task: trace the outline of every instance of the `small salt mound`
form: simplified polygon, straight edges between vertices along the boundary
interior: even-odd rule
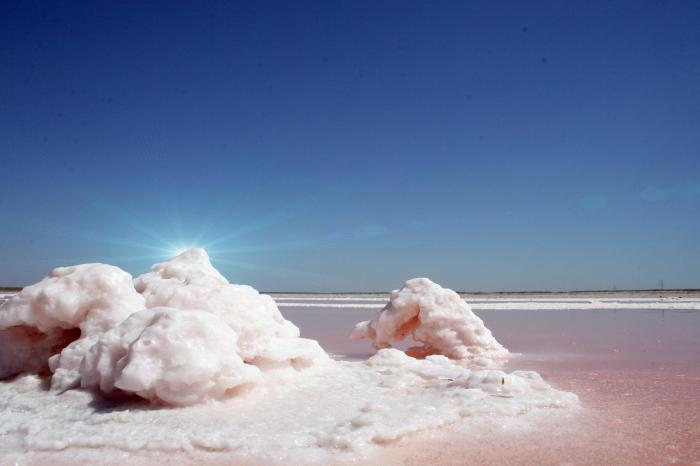
[[[54,269],[49,276],[38,283],[27,287],[0,307],[0,337],[3,343],[0,347],[0,377],[7,377],[24,371],[39,371],[46,367],[46,358],[51,356],[48,363],[54,375],[52,379],[52,388],[65,389],[78,384],[78,370],[83,353],[87,350],[101,333],[118,324],[132,313],[144,308],[144,298],[134,289],[131,275],[116,267],[103,264],[83,264]],[[31,352],[24,352],[22,348],[30,348]],[[79,329],[79,333],[70,329]]]
[[[85,356],[80,369],[82,387],[99,388],[102,392],[109,393],[117,389],[138,395],[149,400],[175,405],[191,405],[210,399],[222,399],[230,390],[245,384],[259,382],[262,377],[258,368],[244,363],[237,353],[237,334],[214,314],[205,311],[176,309],[159,307],[138,312],[113,329],[103,334]]]
[[[407,281],[401,289],[392,291],[388,304],[372,320],[358,323],[352,335],[354,339],[368,338],[374,340],[374,347],[378,349],[390,347],[393,340],[400,341],[410,335],[414,341],[422,342],[424,346],[411,348],[406,352],[414,356],[421,357],[432,354],[441,354],[453,359],[471,359],[483,362],[484,358],[501,358],[508,355],[508,351],[496,340],[480,318],[473,313],[470,307],[456,292],[442,287],[426,278],[416,278]]]
[[[152,271],[136,278],[134,283],[137,290],[145,296],[147,308],[159,306],[187,309],[205,310],[217,315],[237,334],[239,353],[244,361],[267,367],[309,366],[318,360],[327,359],[327,355],[315,341],[299,338],[299,329],[283,317],[271,296],[261,294],[251,286],[231,284],[212,266],[205,249],[193,248],[164,263],[154,265]]]

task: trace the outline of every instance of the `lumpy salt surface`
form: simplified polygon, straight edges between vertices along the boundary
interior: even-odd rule
[[[57,269],[40,283],[27,288],[0,307],[0,375],[7,380],[0,385],[0,456],[18,463],[54,459],[118,460],[127,456],[134,461],[157,462],[158,454],[215,461],[319,461],[366,458],[384,445],[450,425],[479,427],[513,421],[532,424],[559,412],[574,412],[579,408],[577,395],[554,389],[535,372],[499,370],[508,353],[467,305],[453,292],[425,279],[408,280],[373,320],[358,325],[355,335],[373,339],[378,352],[362,362],[331,358],[314,340],[300,338],[298,328],[282,316],[273,300],[248,286],[231,284],[212,266],[205,251],[194,248],[134,279],[114,266],[93,264]],[[389,346],[391,342],[409,335],[424,345],[407,353]],[[46,372],[52,372],[49,391],[44,384]]]
[[[188,405],[229,396],[232,390],[263,381],[262,371],[289,376],[314,364],[328,363],[328,356],[315,341],[299,338],[299,329],[283,318],[272,298],[248,286],[231,284],[213,267],[204,249],[191,249],[167,262],[155,265],[151,271],[133,280],[129,274],[115,267],[102,264],[89,264],[55,269],[49,277],[25,289],[0,307],[0,336],[3,340],[0,372],[5,378],[23,372],[39,372],[47,366],[52,373],[51,389],[62,391],[80,386],[109,394],[115,391],[135,394],[151,401],[174,405]],[[71,329],[77,338],[71,342],[64,334]]]

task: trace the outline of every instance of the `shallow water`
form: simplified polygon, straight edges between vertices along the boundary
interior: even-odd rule
[[[382,461],[410,464],[419,464],[429,461],[444,464],[463,464],[466,460],[499,464],[700,464],[700,312],[640,310],[597,311],[593,310],[549,311],[518,311],[490,310],[478,312],[497,339],[512,351],[521,354],[511,360],[506,370],[529,369],[537,371],[554,386],[577,393],[585,409],[583,413],[570,418],[560,418],[529,432],[492,429],[480,436],[463,436],[458,431],[440,432],[386,448]],[[317,339],[325,349],[341,358],[364,358],[373,352],[367,341],[350,341],[347,336],[355,323],[369,318],[376,312],[370,309],[330,310],[315,308],[284,308],[284,315],[300,327],[304,337]]]

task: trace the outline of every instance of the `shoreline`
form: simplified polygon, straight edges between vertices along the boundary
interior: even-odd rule
[[[618,298],[700,298],[700,288],[696,289],[658,289],[636,290],[612,290],[524,291],[456,291],[463,298],[469,300],[491,299],[495,298],[512,299],[544,299],[548,298],[557,299]],[[276,299],[297,298],[304,297],[304,299],[326,299],[331,300],[344,298],[353,299],[387,299],[391,291],[316,292],[312,291],[261,291],[259,293],[269,295]],[[21,291],[24,287],[0,287],[0,297],[13,295]]]
[[[520,295],[498,296],[460,296],[476,311],[491,310],[536,311],[597,310],[635,310],[700,312],[700,295],[670,296],[651,296],[640,294],[617,293],[613,295],[595,296],[590,295],[582,296],[561,295],[533,296]],[[304,309],[322,311],[349,310],[381,310],[389,299],[389,295],[375,294],[354,295],[340,294],[329,295],[311,294],[273,294],[271,296],[281,310]],[[0,306],[15,294],[0,293]]]
[[[700,289],[669,289],[665,290],[603,290],[579,291],[457,291],[463,299],[474,300],[498,298],[511,299],[533,299],[556,298],[560,299],[613,298],[670,298],[674,297],[687,298],[700,298]],[[346,298],[351,299],[388,299],[390,291],[380,292],[287,292],[261,291],[261,293],[268,294],[277,299],[297,298],[302,297],[310,299],[326,299],[330,300]]]

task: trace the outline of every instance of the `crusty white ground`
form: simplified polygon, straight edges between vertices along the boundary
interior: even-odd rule
[[[531,372],[507,374],[499,371],[471,371],[458,363],[439,356],[423,360],[413,360],[397,350],[384,350],[367,362],[336,362],[307,369],[303,377],[287,378],[285,384],[267,383],[222,401],[182,408],[155,407],[142,401],[109,401],[82,390],[70,390],[60,395],[46,390],[39,377],[30,375],[0,384],[0,456],[3,463],[16,461],[27,463],[53,452],[60,458],[73,453],[96,461],[128,455],[145,458],[150,454],[177,453],[187,456],[203,454],[210,460],[237,460],[315,462],[343,459],[363,459],[375,453],[382,444],[395,442],[405,436],[452,424],[479,426],[482,422],[510,422],[525,415],[534,423],[538,416],[550,416],[563,408],[567,411],[578,409],[578,400],[575,394],[555,390]]]

